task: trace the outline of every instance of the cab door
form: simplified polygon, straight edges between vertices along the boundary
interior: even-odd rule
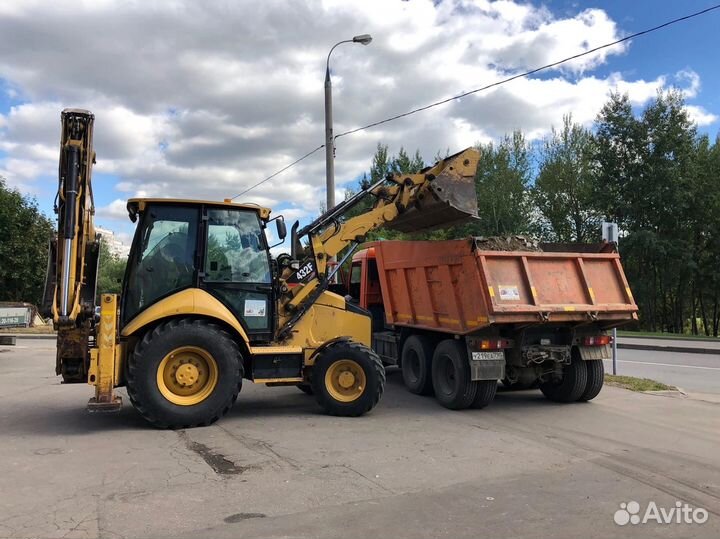
[[[272,337],[275,306],[269,253],[265,237],[258,214],[252,210],[237,208],[206,207],[203,214],[204,230],[204,258],[200,281],[200,286],[217,298],[230,309],[242,324],[250,339],[254,341],[270,341]]]

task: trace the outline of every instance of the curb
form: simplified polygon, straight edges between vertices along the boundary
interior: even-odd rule
[[[618,342],[617,347],[619,349],[641,350],[680,353],[705,354],[714,355],[720,355],[720,349],[716,348],[707,348],[670,346],[654,345],[647,345],[623,343]]]
[[[57,334],[25,334],[3,333],[1,334],[13,337],[17,339],[53,339],[53,340],[57,339]]]
[[[667,336],[659,336],[635,335],[622,333],[624,334],[618,334],[619,339],[625,338],[653,340],[669,340],[693,342],[707,342],[720,343],[720,338],[706,337],[697,337],[689,338],[681,335],[671,334],[664,334]]]

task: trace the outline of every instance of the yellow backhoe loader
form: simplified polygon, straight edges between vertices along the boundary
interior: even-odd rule
[[[370,349],[371,319],[368,312],[329,290],[335,273],[370,231],[382,226],[414,232],[460,222],[477,216],[474,178],[479,158],[477,150],[467,149],[415,174],[390,176],[359,192],[298,231],[298,222],[292,228],[291,253],[272,258],[264,230],[274,220],[280,240],[287,236],[283,216],[270,218],[271,210],[251,204],[154,198],[130,199],[127,204],[130,219],[137,224],[120,295],[102,294],[97,315],[95,301],[99,245],[93,223],[92,168],[95,158],[92,143],[94,115],[86,110],[66,109],[61,114],[62,132],[57,203],[58,234],[51,244],[44,307],[52,316],[58,333],[56,370],[65,383],[88,382],[96,389],[88,404],[89,411],[117,411],[122,403],[114,388],[124,386],[134,407],[147,421],[160,428],[180,428],[209,425],[228,412],[237,398],[243,379],[270,386],[295,385],[312,394],[327,413],[339,416],[359,416],[371,410],[382,397],[386,375],[380,357]],[[371,209],[349,218],[348,212],[367,196],[374,198]],[[328,262],[339,256],[338,264]]]

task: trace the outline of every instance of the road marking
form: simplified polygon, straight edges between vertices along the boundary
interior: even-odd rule
[[[649,362],[637,361],[621,360],[617,360],[617,363],[622,363],[637,364],[658,366],[662,366],[683,368],[687,368],[707,370],[720,370],[720,367],[690,366],[692,365],[682,365],[663,363]],[[612,359],[605,359],[604,361],[612,362]]]

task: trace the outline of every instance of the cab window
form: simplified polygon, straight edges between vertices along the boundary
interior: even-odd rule
[[[210,209],[208,213],[208,233],[205,266],[205,282],[255,283],[271,283],[269,260],[262,230],[257,214],[253,211],[230,209]]]
[[[173,292],[192,286],[195,273],[195,256],[197,244],[197,229],[199,213],[196,208],[177,206],[151,206],[145,211],[134,240],[133,253],[128,263],[125,291],[123,295],[124,307],[124,320],[128,321],[143,309]]]

